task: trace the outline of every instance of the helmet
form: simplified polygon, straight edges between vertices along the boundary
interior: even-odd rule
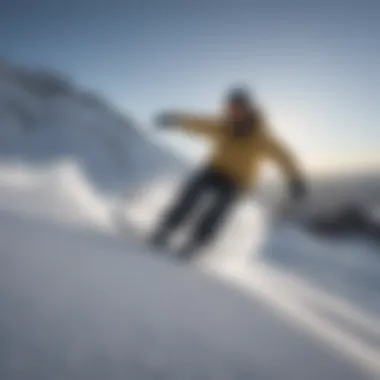
[[[248,106],[251,105],[252,101],[251,95],[247,89],[242,87],[237,87],[229,90],[227,94],[227,99],[226,99],[228,103],[236,103]]]

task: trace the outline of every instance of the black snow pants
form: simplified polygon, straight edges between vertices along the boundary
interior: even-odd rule
[[[195,245],[204,245],[211,241],[215,236],[218,230],[225,218],[228,214],[238,195],[238,188],[235,182],[222,173],[210,168],[206,168],[195,175],[184,187],[165,216],[157,231],[157,239],[166,240],[168,236],[180,227],[191,217],[198,206],[202,206],[201,215],[196,223],[192,240]],[[209,194],[208,202],[203,202]]]

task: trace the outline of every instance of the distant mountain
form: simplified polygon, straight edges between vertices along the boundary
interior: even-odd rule
[[[337,210],[331,212],[313,216],[308,219],[305,219],[304,224],[308,230],[321,236],[346,238],[347,237],[361,237],[370,238],[380,243],[380,222],[372,216],[371,212],[363,206],[355,204],[349,204]]]
[[[97,95],[80,89],[69,79],[54,71],[43,69],[34,69],[18,67],[3,60],[0,64],[0,160],[4,162],[21,162],[33,165],[45,165],[61,160],[73,160],[78,163],[94,185],[102,190],[119,191],[129,186],[142,184],[157,175],[179,170],[183,165],[180,159],[158,145],[140,128],[130,119],[120,113],[113,107]]]

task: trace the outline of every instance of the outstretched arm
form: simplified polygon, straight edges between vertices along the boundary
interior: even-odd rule
[[[163,127],[171,127],[178,126],[182,130],[191,133],[213,138],[215,136],[220,132],[220,124],[216,118],[195,116],[181,114],[167,113],[163,113],[156,118],[156,124]]]

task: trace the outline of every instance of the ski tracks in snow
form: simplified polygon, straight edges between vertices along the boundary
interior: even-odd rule
[[[380,321],[373,316],[368,315],[363,311],[357,309],[343,300],[320,291],[301,279],[294,276],[288,275],[265,264],[258,262],[252,265],[237,262],[233,263],[210,261],[206,265],[200,264],[202,270],[211,275],[228,282],[248,294],[257,297],[286,317],[291,323],[295,324],[325,344],[338,351],[348,359],[367,371],[375,378],[380,378]]]

